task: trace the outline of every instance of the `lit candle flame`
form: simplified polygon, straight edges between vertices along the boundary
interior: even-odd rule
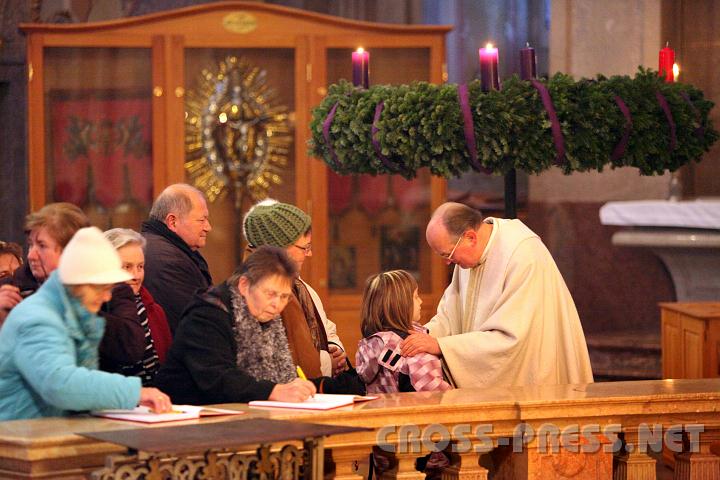
[[[493,44],[489,42],[487,43],[485,48],[489,51],[489,50],[493,49]]]
[[[358,47],[360,48],[357,48],[356,52],[360,54],[362,54],[364,52],[364,48],[362,47]]]
[[[676,63],[674,63],[672,67],[673,77],[673,81],[677,81],[680,71],[679,65]]]

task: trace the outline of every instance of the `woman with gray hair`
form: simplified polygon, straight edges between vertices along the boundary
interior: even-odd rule
[[[104,305],[100,313],[106,320],[106,331],[100,346],[100,369],[129,376],[139,376],[142,380],[143,385],[151,385],[160,366],[164,361],[172,339],[164,310],[143,286],[145,260],[144,256],[145,238],[131,229],[116,228],[105,232],[105,236],[117,251],[122,262],[122,267],[133,277],[126,282],[116,285],[113,289],[112,299]]]

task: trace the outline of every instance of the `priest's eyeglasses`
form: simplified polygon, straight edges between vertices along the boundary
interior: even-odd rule
[[[461,241],[464,237],[464,234],[460,235],[460,236],[449,254],[440,254],[440,256],[446,260],[451,260],[453,255],[455,252]]]

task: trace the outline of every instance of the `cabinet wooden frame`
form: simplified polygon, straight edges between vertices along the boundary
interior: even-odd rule
[[[451,26],[392,25],[355,21],[284,7],[254,2],[230,1],[195,6],[159,13],[113,21],[79,24],[22,24],[21,29],[27,35],[28,89],[28,146],[30,210],[36,210],[47,202],[46,143],[45,79],[43,73],[45,49],[51,47],[147,48],[151,51],[152,113],[153,196],[169,184],[185,180],[183,162],[185,157],[184,134],[185,50],[192,48],[280,48],[294,50],[295,126],[294,152],[295,164],[295,203],[313,216],[313,250],[318,253],[303,274],[326,302],[328,297],[328,247],[327,168],[324,163],[307,155],[311,109],[319,103],[327,88],[327,61],[329,49],[382,48],[423,48],[429,51],[428,77],[431,83],[442,83],[445,69],[445,36]],[[423,292],[427,299],[426,308],[434,308],[447,281],[447,269],[438,256],[431,261],[431,292]],[[433,177],[430,182],[432,210],[445,200],[446,181]],[[223,23],[242,17],[241,23],[225,28]],[[238,33],[232,29],[251,31]]]

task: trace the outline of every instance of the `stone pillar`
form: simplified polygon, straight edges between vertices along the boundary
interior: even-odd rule
[[[0,177],[0,204],[5,206],[0,224],[0,240],[17,242],[23,245],[25,241],[24,232],[25,216],[28,212],[27,131],[27,105],[28,71],[26,63],[26,38],[18,28],[18,23],[31,21],[30,9],[32,3],[42,2],[2,2],[0,9],[0,83],[0,143],[0,163],[2,170]]]

